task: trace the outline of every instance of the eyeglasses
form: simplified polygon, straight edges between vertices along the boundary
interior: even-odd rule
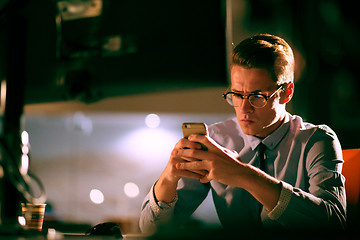
[[[261,108],[266,106],[268,100],[274,96],[277,92],[283,89],[283,85],[280,85],[278,89],[269,96],[259,93],[251,93],[246,95],[238,93],[232,92],[227,92],[223,94],[223,96],[231,106],[238,107],[242,105],[243,99],[248,99],[249,103],[255,108]]]

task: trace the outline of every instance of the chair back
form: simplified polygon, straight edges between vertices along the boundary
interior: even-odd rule
[[[360,226],[360,205],[359,201],[360,197],[360,149],[347,149],[342,151],[343,155],[344,162],[343,166],[342,173],[345,177],[345,187],[346,191],[347,203],[348,221],[349,227]]]

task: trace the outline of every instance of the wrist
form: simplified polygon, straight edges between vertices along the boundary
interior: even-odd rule
[[[178,181],[179,181],[181,177],[176,177],[169,175],[162,174],[158,180],[156,181],[155,186],[157,186],[163,188],[177,188]]]
[[[170,181],[167,179],[160,178],[154,185],[154,191],[153,189],[154,199],[155,197],[156,201],[160,201],[168,203],[173,201],[176,197],[176,193],[177,185],[178,181]]]
[[[265,207],[269,210],[273,209],[276,205],[278,201],[282,186],[281,182],[277,179],[265,173],[252,165],[248,165],[248,167],[244,176],[242,184],[242,188],[246,190],[261,203]]]

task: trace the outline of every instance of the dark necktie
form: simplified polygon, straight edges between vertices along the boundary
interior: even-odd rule
[[[260,169],[264,171],[265,173],[267,169],[266,168],[265,152],[266,146],[261,142],[259,145],[259,151],[258,149],[259,157],[260,165]]]
[[[260,169],[265,172],[266,172],[265,152],[266,146],[261,142],[260,142],[258,150],[260,166]],[[261,217],[261,213],[263,208],[263,206],[260,202],[259,204],[259,224],[262,225]]]

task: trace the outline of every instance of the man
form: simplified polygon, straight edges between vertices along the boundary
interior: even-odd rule
[[[305,122],[298,116],[291,116],[284,107],[292,98],[294,91],[294,57],[290,46],[280,37],[267,34],[260,34],[244,40],[234,48],[233,61],[231,68],[231,85],[223,97],[235,108],[236,117],[210,126],[208,136],[195,135],[180,140],[172,152],[167,166],[145,200],[142,209],[140,224],[142,231],[154,230],[158,225],[170,222],[178,224],[185,223],[211,190],[218,217],[223,227],[232,230],[260,226],[274,228],[294,229],[344,228],[346,221],[346,201],[344,185],[344,178],[341,174],[343,160],[340,144],[334,132],[325,125],[316,126]]]

